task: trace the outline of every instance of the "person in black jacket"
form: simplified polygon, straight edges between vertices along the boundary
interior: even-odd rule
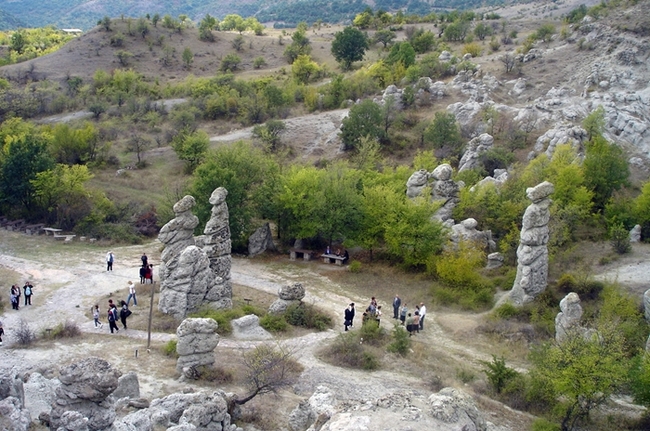
[[[345,311],[345,320],[344,324],[345,330],[347,332],[349,327],[353,326],[353,321],[355,314],[354,303],[351,303],[347,309]]]

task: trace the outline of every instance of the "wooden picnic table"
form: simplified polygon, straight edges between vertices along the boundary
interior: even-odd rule
[[[342,265],[346,259],[346,257],[345,256],[341,256],[334,254],[322,254],[321,257],[322,258],[324,263],[334,263],[337,265]]]
[[[308,261],[313,257],[314,252],[310,250],[302,249],[295,249],[293,248],[289,250],[290,256],[290,260],[295,260],[301,256],[303,260]]]
[[[38,234],[43,227],[46,226],[42,223],[38,223],[40,224],[33,224],[24,226],[23,228],[28,235],[30,235],[34,233]]]
[[[19,230],[25,224],[25,220],[24,219],[21,219],[17,220],[11,221],[5,224],[6,229],[9,230],[15,230],[13,229]]]
[[[54,238],[58,240],[61,239],[65,242],[67,243],[72,242],[73,238],[77,236],[73,234],[63,234],[63,235],[54,233]]]

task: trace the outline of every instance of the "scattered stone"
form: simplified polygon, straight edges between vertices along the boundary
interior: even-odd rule
[[[554,185],[546,181],[534,187],[526,190],[527,196],[533,203],[527,207],[523,217],[519,246],[517,250],[517,275],[509,297],[515,304],[521,305],[531,301],[538,295],[546,289],[548,272],[548,252],[547,245],[549,237],[549,230],[548,225],[550,218],[549,208],[551,203],[549,196],[554,192]]]
[[[273,339],[273,335],[260,326],[259,322],[259,318],[257,315],[251,314],[231,321],[233,332],[233,337],[237,339],[258,340],[262,340]]]
[[[558,343],[562,343],[566,339],[567,335],[578,330],[582,331],[583,330],[580,326],[580,322],[583,312],[579,296],[575,293],[571,292],[562,299],[560,303],[561,312],[557,314],[555,321],[555,329],[556,333],[555,338]]]
[[[94,357],[89,357],[73,363],[60,371],[59,379],[62,385],[56,389],[56,399],[52,405],[52,409],[50,414],[51,428],[55,429],[75,426],[84,422],[78,418],[86,418],[88,428],[92,430],[102,430],[110,427],[116,418],[112,400],[109,396],[117,388],[120,372],[112,367],[109,363],[102,359]]]
[[[140,390],[139,383],[137,375],[134,371],[131,371],[126,374],[122,376],[118,380],[118,385],[112,395],[115,399],[126,398],[130,398],[135,399],[140,398]]]
[[[176,371],[181,373],[185,367],[196,366],[211,366],[215,363],[214,350],[219,342],[219,336],[217,333],[218,324],[214,319],[206,318],[189,318],[182,321],[177,330],[177,352],[179,356],[177,362]]]
[[[269,223],[265,223],[262,227],[258,228],[249,238],[248,243],[248,256],[253,257],[265,252],[266,250],[272,251],[276,251],[275,245],[273,241],[272,235]]]

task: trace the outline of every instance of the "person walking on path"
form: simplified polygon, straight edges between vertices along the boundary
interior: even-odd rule
[[[148,258],[146,254],[147,253],[143,253],[142,257],[141,255],[142,267],[146,268],[148,265]]]
[[[124,330],[127,330],[127,318],[131,315],[131,311],[128,309],[128,305],[123,301],[120,302],[121,307],[120,314],[120,319],[123,326]]]
[[[400,313],[400,317],[401,325],[405,325],[405,321],[407,316],[408,310],[406,303],[404,303],[401,309]]]
[[[113,270],[114,256],[113,252],[111,251],[109,251],[106,256],[107,270],[107,271],[111,271]]]
[[[99,320],[100,316],[100,312],[99,305],[97,304],[93,307],[92,311],[94,322],[95,328],[99,327],[100,329],[104,326],[103,325]]]
[[[347,309],[346,307],[345,314],[345,318],[344,325],[345,331],[348,331],[350,326],[352,326],[352,322],[354,318],[355,311],[354,310],[354,305],[352,302]]]
[[[401,305],[401,301],[400,297],[396,294],[394,299],[393,302],[394,319],[398,319],[399,317],[399,310]]]
[[[419,330],[422,331],[423,329],[423,324],[426,314],[426,308],[423,302],[420,305],[420,312],[419,310],[420,315],[419,326]]]
[[[111,333],[118,332],[119,332],[119,328],[118,328],[116,323],[117,317],[117,310],[115,305],[111,301],[110,306],[110,307],[108,311],[108,319],[110,330]]]
[[[25,296],[24,305],[32,305],[31,298],[33,294],[33,286],[28,280],[23,287]]]
[[[131,298],[133,299],[134,305],[135,306],[137,306],[137,300],[134,283],[131,281],[129,281],[128,284],[129,296],[128,294],[126,305],[129,306]]]

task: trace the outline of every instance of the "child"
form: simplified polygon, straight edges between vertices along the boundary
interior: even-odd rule
[[[103,325],[99,320],[100,315],[100,311],[99,306],[97,303],[92,310],[92,312],[94,320],[95,328],[99,327],[101,329]]]
[[[0,345],[1,347],[3,343],[2,342],[2,336],[4,335],[4,331],[3,326],[1,321],[0,323]]]

